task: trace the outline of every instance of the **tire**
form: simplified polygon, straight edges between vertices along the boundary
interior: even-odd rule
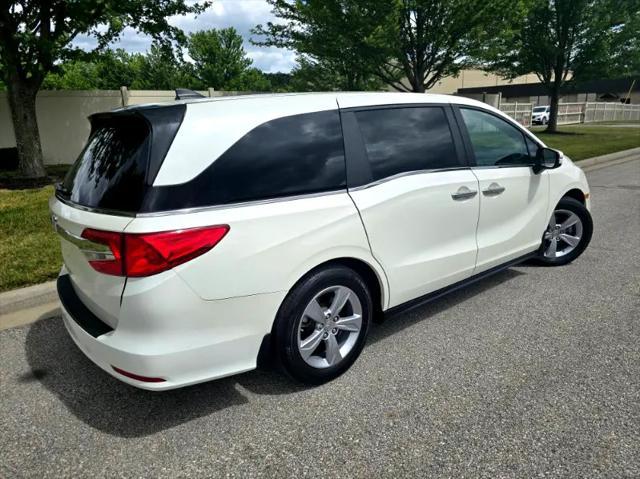
[[[371,295],[363,279],[353,270],[340,266],[331,266],[311,273],[300,281],[289,293],[283,302],[277,315],[274,327],[274,352],[281,368],[293,378],[305,384],[317,385],[332,380],[346,371],[355,361],[363,349],[372,317],[373,308]],[[331,306],[344,301],[344,305],[337,311],[330,312]]]
[[[560,266],[570,263],[582,254],[590,242],[593,231],[592,217],[583,204],[572,198],[566,197],[561,199],[556,208],[543,235],[542,244],[535,261],[539,264],[550,266]],[[552,242],[556,242],[555,250]]]

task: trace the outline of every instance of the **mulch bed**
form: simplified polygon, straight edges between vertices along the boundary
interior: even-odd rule
[[[16,190],[27,189],[34,189],[39,188],[56,183],[61,179],[57,177],[49,176],[42,178],[10,177],[2,177],[0,174],[0,189]]]

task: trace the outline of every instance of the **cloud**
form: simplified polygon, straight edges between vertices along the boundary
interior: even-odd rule
[[[250,30],[258,24],[265,24],[270,21],[275,23],[279,21],[271,12],[271,6],[264,0],[215,0],[212,6],[197,18],[192,15],[171,17],[169,21],[173,25],[178,27],[188,33],[195,31],[216,28],[234,27],[244,39],[244,47],[254,66],[266,72],[288,72],[295,66],[295,53],[289,50],[272,47],[260,47],[253,45],[249,42],[251,35]],[[122,48],[129,52],[146,52],[151,44],[151,40],[148,36],[141,34],[130,28],[126,28],[119,40],[113,44],[113,48]],[[95,47],[96,41],[84,35],[76,38],[74,45],[84,49],[90,49]]]

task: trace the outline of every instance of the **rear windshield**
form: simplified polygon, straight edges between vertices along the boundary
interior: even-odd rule
[[[92,132],[86,146],[65,179],[58,191],[64,198],[82,206],[122,211],[137,211],[141,206],[145,191],[145,180],[148,164],[150,129],[145,119],[138,116],[131,115],[92,120]]]

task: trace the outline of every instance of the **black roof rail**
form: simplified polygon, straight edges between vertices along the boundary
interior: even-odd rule
[[[176,90],[175,88],[176,97],[175,95],[175,100],[189,99],[198,98],[206,98],[201,94],[195,91],[189,89],[177,88]]]

